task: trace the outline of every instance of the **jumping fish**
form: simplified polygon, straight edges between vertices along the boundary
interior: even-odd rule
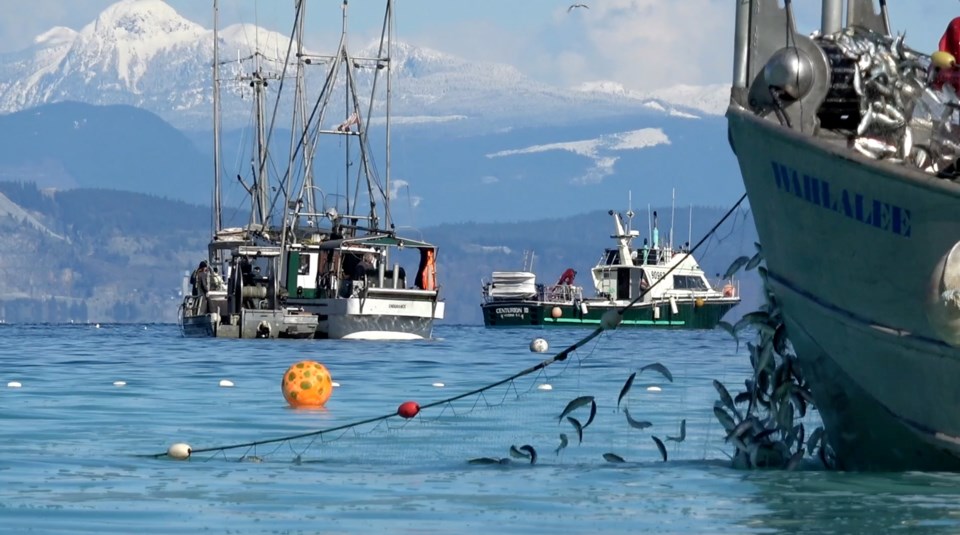
[[[501,459],[497,458],[485,457],[477,458],[468,460],[468,464],[479,465],[483,465],[502,464]]]
[[[723,279],[728,279],[730,278],[745,265],[750,261],[750,257],[744,256],[740,256],[732,262],[724,274]]]
[[[579,441],[582,445],[583,431],[583,427],[579,421],[575,418],[567,416],[567,420],[573,425],[577,432]]]
[[[603,458],[607,461],[613,463],[624,463],[625,459],[617,454],[608,452],[603,454]]]
[[[717,418],[726,431],[729,433],[735,429],[737,425],[729,414],[721,407],[715,406],[714,409],[714,413]]]
[[[725,407],[730,409],[738,420],[742,418],[733,400],[725,386],[714,378],[713,385],[717,391],[720,397],[720,400]]]
[[[648,421],[639,421],[632,418],[627,408],[625,408],[625,414],[628,424],[632,427],[638,429],[645,429],[652,426],[652,423]]]
[[[668,436],[666,438],[667,441],[684,442],[686,435],[686,419],[682,419],[680,427],[680,432],[679,436],[674,437]]]
[[[803,448],[801,448],[793,454],[787,462],[786,466],[786,470],[791,471],[796,469],[799,465],[803,458],[805,452]]]
[[[747,272],[757,267],[763,259],[762,252],[757,252],[749,261],[744,268]]]
[[[514,445],[511,445],[509,451],[511,457],[518,458],[529,458],[529,454],[522,451]]]
[[[634,372],[628,378],[622,388],[619,395],[618,399],[617,408],[619,409],[621,402],[624,397],[629,391],[634,381],[637,374],[638,373]]]
[[[537,460],[537,453],[534,447],[528,444],[520,447],[520,451],[527,453],[530,460],[530,464],[535,464]]]
[[[580,396],[569,402],[559,417],[557,421],[562,421],[564,417],[568,415],[571,412],[594,401],[594,396]]]
[[[656,371],[660,373],[671,382],[673,382],[673,377],[671,373],[662,363],[656,362],[657,363],[649,364],[644,366],[640,369],[640,373],[649,369]]]
[[[725,321],[720,321],[717,325],[725,331],[732,336],[736,343],[736,351],[740,350],[739,349],[739,340],[738,336],[736,332],[731,324]]]
[[[568,436],[564,433],[560,433],[559,436],[560,440],[560,444],[555,450],[555,454],[558,455],[562,449],[566,448],[568,444]]]
[[[665,446],[663,442],[659,438],[655,436],[651,436],[652,440],[656,443],[658,449],[661,455],[663,463],[667,461],[667,451]]]
[[[583,425],[583,429],[587,427],[591,424],[595,417],[597,412],[597,405],[595,401],[591,400],[591,410],[587,422]]]

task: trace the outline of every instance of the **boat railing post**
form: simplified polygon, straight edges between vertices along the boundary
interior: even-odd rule
[[[393,266],[392,277],[392,286],[394,289],[398,288],[399,268],[399,264],[394,264]]]

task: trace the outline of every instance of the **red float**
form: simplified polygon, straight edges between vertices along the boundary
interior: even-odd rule
[[[413,401],[408,401],[401,404],[398,409],[397,412],[398,415],[406,419],[412,418],[418,414],[420,409],[419,404]]]

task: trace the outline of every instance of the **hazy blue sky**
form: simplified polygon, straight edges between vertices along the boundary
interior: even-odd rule
[[[566,13],[570,2],[546,0],[395,0],[398,38],[470,59],[511,63],[538,80],[560,85],[575,85],[585,81],[613,80],[635,89],[654,89],[680,83],[696,84],[729,82],[732,60],[732,34],[735,0],[582,0],[591,7]],[[114,0],[0,0],[0,54],[28,47],[35,36],[57,25],[79,30]],[[932,52],[951,17],[960,16],[960,3],[949,0],[890,0],[893,27],[906,32],[909,45]],[[250,21],[286,34],[290,26],[293,0],[221,0],[222,24]],[[313,34],[311,45],[325,46],[324,36],[334,36],[339,26],[339,0],[311,0],[309,26]],[[351,0],[351,27],[359,40],[373,37],[383,9],[381,0]],[[182,16],[212,28],[212,0],[167,0]],[[801,30],[811,31],[819,25],[819,0],[794,0]]]

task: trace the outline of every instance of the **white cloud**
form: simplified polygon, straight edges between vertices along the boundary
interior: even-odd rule
[[[492,184],[496,183],[500,181],[498,177],[491,175],[487,175],[480,178],[481,183],[486,184]]]

